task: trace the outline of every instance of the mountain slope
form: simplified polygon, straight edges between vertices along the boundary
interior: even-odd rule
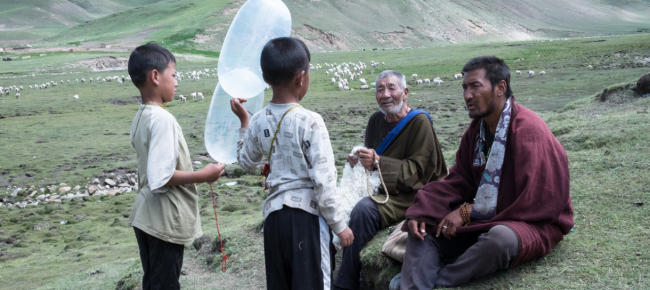
[[[463,0],[286,0],[293,17],[293,35],[306,41],[312,49],[337,50],[382,47],[395,48],[478,41],[523,40],[539,38],[635,33],[639,30],[646,31],[650,28],[650,0],[576,0],[572,1],[556,0],[495,0],[485,1]],[[9,0],[0,10],[0,42],[11,42],[29,36],[16,37],[19,31],[57,43],[109,42],[116,46],[131,47],[149,40],[163,41],[172,48],[211,51],[219,51],[230,22],[245,1],[207,0],[106,0],[35,0],[28,6],[16,0]],[[48,32],[40,34],[33,32],[40,29]]]

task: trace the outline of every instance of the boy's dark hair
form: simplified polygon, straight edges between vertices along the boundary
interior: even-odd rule
[[[496,85],[502,80],[506,81],[507,88],[505,94],[507,98],[512,95],[512,91],[510,85],[510,70],[503,60],[498,58],[495,56],[479,56],[481,57],[476,57],[468,61],[463,68],[462,71],[463,74],[478,69],[485,69],[486,73],[486,77],[490,80],[492,88]]]
[[[309,69],[310,53],[306,45],[301,40],[290,37],[281,37],[270,40],[264,47],[261,54],[260,62],[264,80],[271,85],[275,86],[285,84],[290,82],[298,72]]]
[[[155,69],[161,73],[167,68],[170,62],[176,62],[174,55],[166,49],[155,42],[150,42],[134,49],[129,58],[128,65],[128,72],[135,86],[138,87],[142,86],[146,81],[148,73]]]

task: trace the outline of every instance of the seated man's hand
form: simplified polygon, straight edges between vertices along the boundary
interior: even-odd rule
[[[412,220],[408,220],[408,224],[409,232],[415,237],[421,240],[424,240],[424,238],[427,234],[425,228],[426,224],[423,222],[416,221],[411,219]]]
[[[455,210],[450,213],[442,220],[438,226],[436,236],[437,237],[442,233],[446,238],[450,239],[456,236],[456,228],[463,225],[463,220],[460,213],[460,208]]]
[[[348,157],[348,163],[350,164],[351,168],[355,168],[354,167],[358,162],[359,158],[352,154],[349,154]]]
[[[341,241],[340,246],[342,247],[346,247],[352,244],[354,237],[352,230],[348,227],[346,227],[346,229],[342,232],[338,234],[337,235]]]
[[[359,152],[359,160],[362,166],[363,166],[368,170],[373,170],[374,166],[373,151],[372,151],[368,149],[360,149]],[[378,161],[380,160],[378,155],[375,154],[376,158],[374,158]]]

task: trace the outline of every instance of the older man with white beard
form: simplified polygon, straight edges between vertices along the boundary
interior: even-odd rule
[[[379,167],[390,198],[386,204],[379,204],[368,198],[364,198],[356,205],[351,214],[349,226],[355,234],[355,241],[343,250],[342,262],[333,289],[358,289],[361,267],[359,256],[360,251],[376,234],[379,230],[403,220],[408,207],[412,205],[417,191],[429,182],[441,179],[447,175],[447,168],[429,114],[425,111],[412,109],[407,102],[409,92],[404,75],[396,71],[386,70],[379,75],[376,82],[376,99],[380,109],[371,116],[366,128],[365,147],[359,153],[359,159],[351,155],[347,158],[352,167],[359,163],[370,171]],[[386,196],[382,194],[375,198],[380,201],[385,200]]]

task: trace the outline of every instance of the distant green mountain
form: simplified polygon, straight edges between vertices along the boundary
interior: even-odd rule
[[[394,48],[481,41],[521,40],[551,37],[585,36],[609,34],[626,34],[650,30],[650,0],[516,0],[493,0],[489,1],[457,0],[286,0],[293,17],[293,35],[306,41],[313,50],[339,50],[382,47]],[[3,0],[0,6],[0,44],[14,44],[32,42],[45,46],[83,45],[93,47],[105,42],[117,46],[131,47],[150,40],[165,42],[167,46],[180,50],[219,51],[229,24],[244,1],[206,0]]]

